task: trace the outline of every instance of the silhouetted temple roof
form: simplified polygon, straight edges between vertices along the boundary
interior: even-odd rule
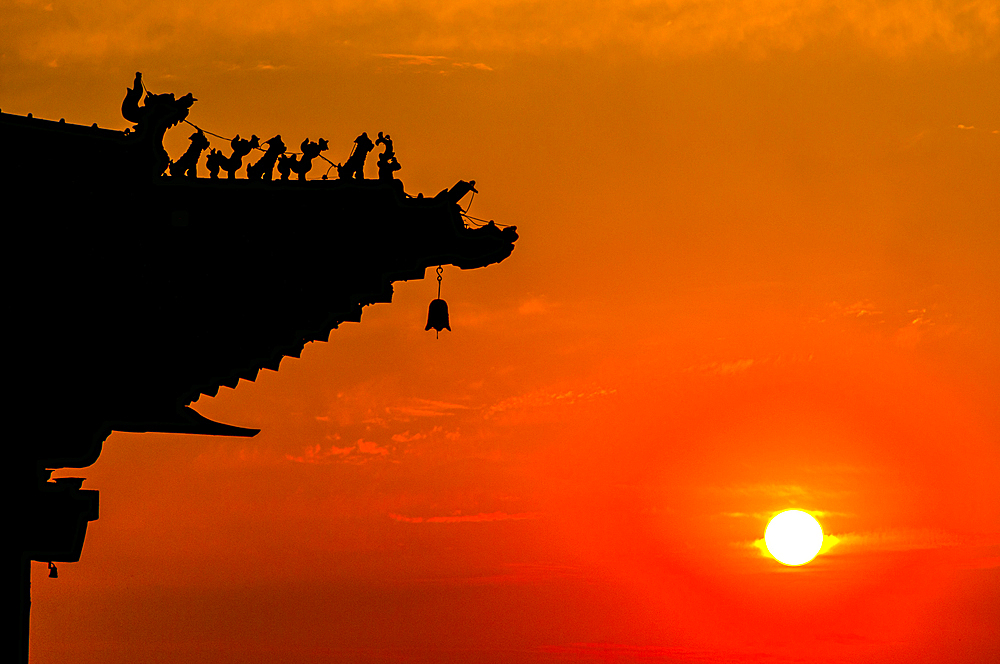
[[[124,132],[0,113],[0,141],[8,157],[0,161],[0,179],[7,202],[4,229],[10,269],[7,355],[15,401],[4,451],[13,473],[15,509],[9,509],[8,529],[19,551],[20,661],[27,662],[30,560],[74,562],[80,558],[88,522],[98,517],[98,492],[81,489],[82,480],[49,480],[50,469],[94,464],[110,431],[253,435],[258,431],[210,421],[188,407],[201,393],[215,395],[221,385],[235,387],[240,378],[253,380],[262,368],[276,369],[284,356],[299,356],[306,342],[325,339],[343,321],[359,321],[364,305],[392,300],[392,281],[422,278],[427,267],[450,263],[466,270],[502,261],[512,252],[517,230],[490,224],[468,229],[458,202],[474,185],[463,181],[433,197],[409,197],[393,174],[401,168],[386,134],[374,142],[362,133],[348,161],[336,165],[340,180],[307,180],[306,175],[328,142],[303,140],[299,154],[286,154],[280,135],[265,141],[245,180],[235,177],[244,157],[260,145],[257,139],[231,138],[232,155],[211,151],[212,178],[194,177],[209,141],[198,128],[185,155],[171,161],[161,143],[166,129],[185,121],[194,98],[144,93],[139,74],[122,104],[123,115],[137,126]],[[364,157],[379,144],[379,180],[364,180]],[[272,180],[275,167],[284,179]]]
[[[21,392],[45,403],[31,412],[47,434],[34,442],[36,459],[51,467],[88,465],[94,461],[108,430],[235,434],[254,433],[208,421],[185,407],[202,393],[215,395],[220,385],[235,386],[240,377],[252,380],[261,368],[276,369],[283,355],[298,356],[307,341],[324,339],[343,321],[359,321],[363,305],[391,300],[393,281],[423,277],[426,267],[449,263],[468,270],[498,262],[510,255],[517,236],[514,228],[466,228],[456,198],[469,190],[458,187],[432,198],[408,198],[399,181],[359,180],[266,181],[168,177],[136,172],[144,160],[134,147],[139,138],[106,129],[0,114],[0,139],[16,160],[5,160],[0,177],[19,203],[8,240],[29,266],[16,281],[17,319],[29,323],[14,330],[12,346],[23,360],[17,377]],[[52,155],[71,155],[52,173]]]

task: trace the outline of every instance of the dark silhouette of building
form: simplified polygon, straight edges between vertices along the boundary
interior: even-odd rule
[[[82,489],[82,479],[49,480],[52,470],[93,465],[111,431],[251,436],[258,431],[210,421],[189,407],[201,394],[215,395],[221,385],[235,387],[241,377],[252,381],[262,368],[276,369],[283,356],[298,357],[307,342],[326,339],[343,321],[359,321],[365,304],[391,301],[393,281],[424,278],[425,268],[447,263],[469,270],[505,260],[518,236],[513,228],[465,228],[458,201],[472,186],[463,182],[432,197],[408,197],[397,180],[338,179],[270,181],[281,138],[271,139],[267,166],[247,180],[164,176],[170,161],[161,142],[166,130],[185,120],[195,98],[147,94],[141,106],[141,76],[123,102],[123,115],[138,126],[126,132],[0,113],[0,142],[10,157],[0,162],[8,263],[7,368],[14,394],[5,446],[8,492],[5,598],[16,604],[15,619],[8,618],[8,649],[27,662],[30,561],[75,562],[80,559],[88,522],[98,518],[98,491]]]

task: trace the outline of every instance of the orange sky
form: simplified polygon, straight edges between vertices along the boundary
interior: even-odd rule
[[[477,272],[446,268],[443,285],[454,332],[423,332],[434,280],[397,284],[393,304],[375,306],[280,368],[195,405],[208,418],[264,430],[254,439],[114,433],[96,465],[79,472],[101,495],[101,519],[90,526],[81,563],[60,566],[58,581],[33,565],[32,662],[349,663],[1000,662],[1000,171],[1000,5],[996,2],[731,1],[535,2],[499,0],[413,2],[168,0],[158,3],[13,0],[0,7],[0,107],[7,112],[124,129],[119,102],[137,69],[153,92],[195,93],[190,120],[216,133],[330,140],[330,159],[343,161],[360,131],[391,133],[407,190],[432,194],[462,178],[479,182],[471,214],[518,226],[521,238],[508,261]],[[785,568],[754,547],[772,513],[793,506],[816,514],[835,544],[804,568]],[[52,155],[53,173],[86,166],[84,156]],[[184,150],[190,132],[181,126],[166,136],[172,156]],[[51,407],[87,384],[61,388]]]

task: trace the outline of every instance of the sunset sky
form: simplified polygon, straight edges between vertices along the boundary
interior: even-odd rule
[[[1000,8],[999,0],[609,0],[605,1],[399,0],[5,0],[0,6],[0,107],[5,112],[124,129],[119,105],[137,70],[152,92],[194,93],[191,121],[220,135],[328,139],[332,161],[345,160],[358,133],[391,133],[407,192],[433,194],[463,178],[479,183],[470,214],[517,227],[521,238],[509,260],[477,271],[445,267],[442,295],[449,303],[453,332],[423,331],[435,276],[395,285],[394,303],[376,305],[271,372],[194,404],[212,420],[263,429],[254,439],[113,433],[93,467],[59,472],[100,490],[101,518],[90,525],[81,562],[59,566],[59,580],[32,564],[32,663],[131,664],[799,663],[996,663],[1000,658]],[[812,512],[829,535],[823,553],[801,568],[781,565],[758,546],[770,516],[789,507]],[[51,177],[87,166],[86,155],[53,154]],[[175,159],[187,146],[190,126],[168,131],[166,147]],[[82,381],[53,387],[52,408],[89,387]],[[233,284],[197,283],[223,296]]]

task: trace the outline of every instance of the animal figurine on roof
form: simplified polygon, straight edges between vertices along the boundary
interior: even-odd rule
[[[390,135],[379,132],[378,136],[375,142],[375,146],[384,145],[384,152],[379,156],[387,158],[387,160],[392,158],[395,154],[393,148],[393,143]]]
[[[190,136],[191,144],[183,155],[176,162],[170,161],[169,168],[170,175],[176,177],[185,176],[193,178],[197,176],[197,164],[203,151],[209,147],[209,141],[200,129]]]
[[[177,99],[173,93],[156,94],[146,91],[143,105],[139,107],[139,102],[142,98],[143,85],[141,72],[137,72],[134,80],[133,87],[127,89],[126,95],[122,103],[122,114],[125,119],[136,124],[135,132],[140,133],[145,129],[163,124],[163,130],[173,126],[184,120],[187,116],[190,108],[196,100],[190,92]]]
[[[364,180],[363,168],[368,153],[374,149],[375,145],[370,139],[365,131],[354,141],[355,146],[349,158],[343,165],[337,164],[338,175],[340,179],[351,179]]]
[[[233,153],[230,157],[226,157],[222,152],[212,149],[207,159],[207,165],[211,179],[217,179],[220,169],[228,173],[227,179],[235,179],[236,173],[242,166],[244,157],[260,145],[258,137],[254,135],[249,139],[243,139],[237,134],[231,142]]]
[[[258,161],[253,164],[248,165],[247,170],[248,179],[255,180],[262,179],[269,182],[272,179],[273,169],[279,156],[285,152],[286,147],[282,140],[280,134],[264,142],[268,147],[264,154]]]
[[[305,180],[306,173],[308,173],[312,166],[312,162],[321,152],[328,149],[328,142],[321,137],[318,142],[312,142],[307,138],[301,143],[300,148],[302,152],[301,159],[299,159],[294,155],[282,155],[279,159],[277,166],[279,172],[282,180],[288,180],[292,171],[298,175],[298,180]]]
[[[142,106],[139,106],[143,88],[141,72],[137,72],[132,88],[128,89],[121,108],[123,117],[136,125],[131,139],[140,143],[149,142],[152,146],[151,155],[146,163],[140,166],[140,170],[150,169],[152,175],[159,176],[169,167],[170,159],[162,144],[166,130],[185,120],[193,103],[197,101],[190,92],[178,99],[172,93],[154,94],[147,91]]]
[[[380,144],[384,145],[384,151],[379,155],[378,164],[378,177],[380,181],[394,180],[394,172],[400,170],[401,166],[395,156],[393,149],[393,144],[390,136],[379,131],[378,137],[375,142],[376,146]]]
[[[384,159],[384,155],[380,155],[378,163],[379,180],[394,180],[394,172],[400,170],[401,166],[395,156],[388,159]]]

